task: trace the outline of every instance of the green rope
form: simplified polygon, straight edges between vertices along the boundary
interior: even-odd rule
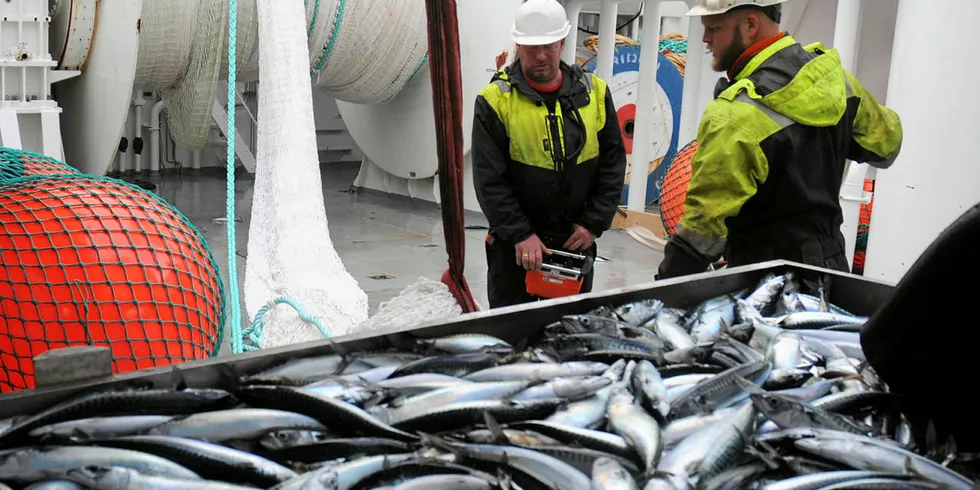
[[[334,24],[330,40],[315,69],[315,72],[321,72],[333,49],[342,20],[345,7],[345,0],[339,0],[338,11]]]
[[[297,312],[302,320],[307,323],[316,327],[326,339],[332,336],[329,333],[318,319],[308,313],[293,299],[286,297],[279,297],[265,305],[258,311],[252,324],[244,330],[244,336],[251,342],[243,347],[247,351],[258,351],[264,342],[265,316],[271,308],[279,304],[287,304],[293,307]]]
[[[241,314],[236,260],[237,256],[235,216],[235,137],[236,131],[235,112],[237,91],[236,86],[237,9],[237,0],[230,0],[229,4],[228,83],[227,87],[228,95],[227,125],[228,129],[226,134],[227,148],[226,154],[227,158],[227,186],[226,203],[229,288],[230,292],[232,348],[233,353],[237,354],[244,351],[241,321]]]
[[[659,42],[659,51],[662,53],[669,51],[679,54],[686,54],[688,47],[688,42],[685,40],[680,40],[664,39]]]

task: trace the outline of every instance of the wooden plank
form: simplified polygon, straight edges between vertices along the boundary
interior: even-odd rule
[[[612,228],[624,230],[634,226],[639,226],[648,229],[658,237],[666,239],[668,236],[664,228],[659,214],[631,210],[621,207],[617,211],[612,224]]]

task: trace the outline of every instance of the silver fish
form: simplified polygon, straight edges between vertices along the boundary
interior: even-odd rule
[[[146,475],[132,469],[120,467],[86,466],[82,468],[72,469],[67,472],[67,477],[73,481],[95,490],[245,490],[252,487],[240,486],[217,481],[192,480]]]
[[[492,490],[494,487],[492,483],[483,478],[467,475],[457,474],[459,475],[433,475],[420,477],[409,480],[392,487],[393,490]]]
[[[637,366],[633,372],[632,383],[632,390],[640,400],[642,406],[652,413],[658,414],[662,419],[666,419],[670,409],[670,405],[667,390],[667,386],[654,365],[649,361],[643,360],[637,363]]]
[[[146,475],[193,480],[200,480],[200,476],[190,470],[167,459],[144,453],[135,451],[103,447],[79,446],[53,446],[37,448],[25,448],[0,452],[0,480],[16,480],[32,482],[50,478],[65,477],[68,471],[76,468],[88,466],[117,467],[130,468]]]
[[[640,457],[646,471],[651,471],[656,468],[661,456],[663,445],[659,423],[641,407],[636,404],[633,396],[624,388],[617,388],[612,392],[608,403],[607,414],[610,425],[613,431],[627,440]]]
[[[542,363],[511,364],[487,368],[464,376],[464,379],[477,382],[500,381],[545,381],[560,377],[597,375],[607,370],[611,366],[599,362],[574,361],[558,364]]]
[[[973,482],[963,476],[924,457],[890,443],[878,441],[869,437],[844,433],[837,431],[818,430],[816,438],[806,438],[795,440],[794,445],[799,449],[849,466],[856,469],[902,474],[911,471],[920,476],[952,490],[969,490],[973,488]]]
[[[296,429],[326,431],[325,427],[317,421],[304,415],[280,410],[247,408],[234,409],[199,413],[182,419],[160,425],[150,430],[149,434],[177,436],[214,442],[254,439],[278,430]]]
[[[665,306],[662,302],[656,299],[648,299],[626,304],[619,307],[614,310],[617,316],[623,321],[633,326],[640,326],[651,320]]]
[[[577,376],[573,377],[556,378],[547,382],[526,388],[510,397],[515,400],[522,400],[552,398],[560,398],[571,401],[577,401],[593,395],[601,389],[611,384],[613,380],[602,376]]]
[[[601,457],[594,461],[592,469],[592,490],[637,490],[636,482],[627,470],[615,460],[611,458]]]
[[[416,341],[419,346],[430,347],[441,352],[453,354],[460,353],[472,352],[487,348],[505,348],[511,351],[513,346],[505,341],[493,336],[482,334],[475,334],[468,333],[452,335],[433,339],[420,339]]]
[[[111,438],[139,433],[174,420],[173,416],[149,415],[134,415],[130,416],[96,417],[63,422],[40,427],[31,431],[28,436],[38,439],[55,438],[65,440],[69,439],[78,440]]]
[[[652,321],[647,323],[647,328],[651,328],[665,343],[667,347],[674,350],[689,349],[693,348],[695,344],[694,340],[691,336],[681,325],[681,317],[671,309],[663,309],[656,315]]]

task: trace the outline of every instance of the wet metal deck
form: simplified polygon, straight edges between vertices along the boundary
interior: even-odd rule
[[[351,184],[358,173],[358,166],[349,164],[324,164],[322,168],[324,196],[332,242],[348,270],[368,295],[371,313],[375,312],[380,303],[398,295],[402,289],[414,283],[421,277],[438,280],[447,267],[440,210],[434,203],[372,193],[351,193]],[[225,216],[225,183],[223,170],[207,171],[195,176],[186,171],[181,175],[166,175],[147,179],[157,185],[156,193],[181,210],[198,228],[209,242],[227,284],[228,245],[225,225],[211,220]],[[599,255],[609,260],[596,263],[595,291],[651,282],[663,255],[639,243],[623,231],[611,230],[598,240]],[[484,248],[485,229],[467,230],[465,274],[476,299],[483,309],[487,306],[485,253]],[[246,173],[236,180],[236,212],[244,221],[237,223],[236,236],[238,259],[237,265],[240,288],[244,280],[253,181]],[[467,226],[485,226],[486,222],[482,215],[467,216]],[[230,352],[227,338],[221,354]]]

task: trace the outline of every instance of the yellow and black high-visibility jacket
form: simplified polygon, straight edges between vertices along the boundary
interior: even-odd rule
[[[721,79],[714,100],[707,106],[698,130],[699,147],[692,161],[692,174],[684,205],[684,214],[666,248],[658,279],[702,272],[723,254],[731,267],[781,258],[841,270],[849,270],[845,260],[839,192],[847,159],[881,168],[890,167],[901,149],[902,131],[899,115],[877,102],[856,77],[844,70],[837,53],[817,43],[803,47],[787,34],[732,70],[737,74],[732,80]]]
[[[598,237],[610,227],[620,201],[625,178],[626,154],[612,96],[605,82],[597,76],[578,67],[560,63],[564,74],[562,86],[557,91],[557,103],[546,101],[524,78],[518,61],[498,72],[476,98],[472,138],[472,153],[474,184],[479,203],[489,222],[491,232],[498,238],[513,245],[535,234],[558,237],[571,235],[574,223],[582,226]]]

